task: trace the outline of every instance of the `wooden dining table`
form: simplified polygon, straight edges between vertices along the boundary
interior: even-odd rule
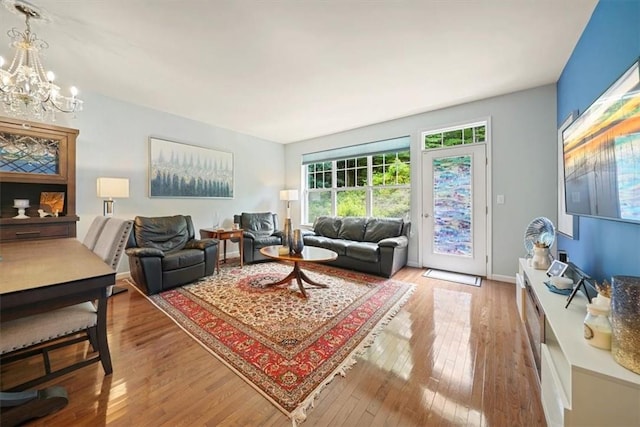
[[[106,333],[107,288],[115,283],[115,271],[98,256],[74,238],[9,242],[0,243],[0,323],[88,301],[97,301],[97,341],[105,374],[112,374],[112,367]]]
[[[98,300],[98,329],[106,333],[106,288],[115,284],[115,271],[100,258],[75,238],[67,238],[4,243],[0,243],[0,321],[6,321],[39,313],[87,301]]]

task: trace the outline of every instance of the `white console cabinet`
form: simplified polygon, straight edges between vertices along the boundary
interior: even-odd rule
[[[545,314],[544,335],[540,353],[541,363],[541,398],[548,426],[593,426],[622,427],[640,426],[640,376],[616,363],[609,351],[599,349],[589,345],[583,337],[583,322],[586,312],[586,298],[580,291],[565,310],[567,297],[550,292],[543,282],[548,279],[544,270],[536,270],[529,266],[527,260],[519,259],[519,275],[533,290]],[[526,291],[517,288],[516,295],[520,298],[519,305],[527,303]],[[520,314],[526,318],[527,309],[519,309]]]

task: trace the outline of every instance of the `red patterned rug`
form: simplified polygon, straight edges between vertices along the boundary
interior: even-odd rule
[[[291,271],[292,265],[270,262],[239,267],[233,264],[225,265],[219,273],[194,283],[149,297],[153,302],[203,346],[267,398],[295,422],[303,422],[315,398],[324,386],[355,363],[355,356],[371,343],[376,335],[408,299],[414,288],[412,284],[320,265],[305,265],[304,269],[313,280],[326,284],[329,288],[308,288],[308,300],[302,297],[296,285],[265,288],[265,284],[280,280]]]

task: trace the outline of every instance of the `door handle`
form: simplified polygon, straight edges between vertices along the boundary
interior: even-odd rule
[[[431,216],[427,213],[426,213],[424,214],[423,215],[424,218],[428,218]]]

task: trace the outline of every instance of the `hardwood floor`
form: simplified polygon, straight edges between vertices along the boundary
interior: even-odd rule
[[[417,284],[414,295],[343,378],[338,376],[323,390],[303,426],[545,426],[535,370],[529,356],[525,333],[516,311],[514,285],[484,280],[480,288],[421,277],[423,269],[405,268],[393,278]],[[109,303],[109,341],[114,369],[113,375],[105,376],[100,364],[93,364],[50,382],[67,388],[70,402],[63,410],[29,424],[35,426],[107,425],[121,426],[288,426],[292,423],[266,399],[200,346],[136,291],[132,291],[114,296]],[[21,362],[1,367],[2,387],[6,388],[34,370],[36,363]],[[87,348],[84,343],[74,350],[64,350],[57,358],[77,358]]]

